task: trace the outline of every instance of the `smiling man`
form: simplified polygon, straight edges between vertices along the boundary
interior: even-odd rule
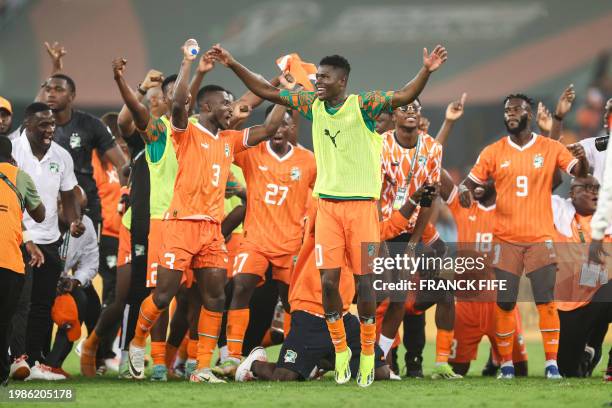
[[[376,118],[380,113],[412,102],[424,88],[431,73],[440,67],[447,59],[447,51],[439,45],[430,53],[423,49],[423,66],[415,78],[399,90],[386,92],[376,91],[348,95],[347,87],[351,66],[346,59],[339,55],[326,56],[320,61],[316,75],[316,91],[287,91],[273,86],[262,77],[250,71],[234,59],[227,50],[215,45],[208,53],[212,57],[231,69],[255,95],[274,103],[285,105],[297,110],[306,118],[312,120],[312,134],[317,170],[314,192],[320,199],[315,241],[316,264],[321,273],[323,304],[328,327],[336,349],[335,380],[340,384],[348,382],[351,377],[350,367],[351,351],[347,346],[339,288],[341,268],[349,264],[358,282],[358,309],[361,322],[362,346],[361,360],[357,381],[360,386],[368,386],[374,381],[374,345],[376,338],[375,312],[376,306],[371,270],[361,256],[362,245],[368,244],[368,256],[375,256],[380,240],[377,201],[380,197],[382,138],[375,132]]]

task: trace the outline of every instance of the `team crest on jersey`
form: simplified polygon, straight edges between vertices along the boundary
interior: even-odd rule
[[[72,133],[70,139],[69,143],[71,148],[73,149],[81,147],[81,139],[78,133],[74,132],[76,133]]]
[[[134,252],[135,256],[144,256],[145,254],[145,246],[141,244],[138,244],[134,245]]]
[[[295,351],[288,349],[285,353],[284,358],[284,362],[287,363],[295,363],[298,355]]]
[[[534,168],[539,169],[537,168],[542,168],[544,163],[544,158],[541,154],[537,154],[534,156],[534,160],[533,162]]]
[[[226,157],[229,157],[230,155],[230,147],[228,143],[225,143],[224,149]]]
[[[117,264],[117,256],[115,255],[110,255],[106,257],[106,262],[108,267],[111,268],[115,267]]]
[[[298,167],[294,167],[291,169],[290,176],[292,181],[296,181],[300,179],[301,173],[300,169]]]
[[[418,158],[418,164],[421,166],[425,166],[426,162],[427,162],[427,158],[424,156],[420,155]]]
[[[51,173],[58,173],[60,168],[58,163],[56,162],[51,162],[49,166],[49,169]]]

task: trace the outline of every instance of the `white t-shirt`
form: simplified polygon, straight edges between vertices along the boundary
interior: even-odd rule
[[[65,253],[65,263],[63,276],[70,276],[68,271],[71,271],[74,278],[80,281],[82,286],[88,286],[97,273],[99,266],[99,248],[97,240],[96,230],[90,218],[86,215],[81,219],[85,227],[85,232],[78,238],[70,236],[69,230],[64,236],[64,241],[59,253]]]
[[[593,176],[597,179],[600,184],[603,184],[605,164],[606,151],[598,151],[595,147],[595,137],[583,139],[579,142],[584,148],[587,160],[588,160],[589,164],[593,169]]]
[[[28,173],[34,182],[47,212],[43,222],[37,223],[25,212],[23,221],[35,244],[49,244],[57,241],[60,237],[58,221],[57,203],[60,191],[71,191],[77,184],[74,168],[73,161],[69,153],[57,143],[53,142],[44,157],[40,161],[34,156],[27,136],[24,135],[13,140],[12,154],[19,168]]]

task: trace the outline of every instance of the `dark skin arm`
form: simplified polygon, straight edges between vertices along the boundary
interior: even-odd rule
[[[578,143],[576,143],[571,145],[567,146],[568,150],[578,159],[578,163],[572,168],[570,172],[573,176],[578,177],[586,177],[588,173],[589,168],[589,164],[583,147]]]
[[[81,215],[79,205],[78,205],[76,193],[72,190],[67,191],[60,191],[60,197],[65,217],[70,226],[70,234],[74,237],[78,237],[82,235],[85,230],[85,226],[83,224],[81,220]]]
[[[451,102],[447,107],[443,124],[436,137],[436,141],[437,141],[443,146],[445,145],[449,135],[455,123],[463,114],[465,101],[468,94],[463,93],[460,99],[456,101]]]
[[[446,202],[447,202],[455,186],[455,185],[449,173],[444,169],[442,168],[440,182],[441,180],[440,193],[440,197]]]
[[[225,218],[222,223],[221,227],[223,235],[227,242],[229,239],[233,230],[241,224],[244,220],[246,213],[246,205],[241,205],[234,208]]]
[[[132,122],[136,128],[141,130],[146,129],[149,119],[149,112],[145,105],[141,103],[142,98],[139,99],[136,94],[126,82],[124,76],[124,72],[127,60],[123,58],[118,58],[113,60],[112,65],[114,78],[125,105],[129,112],[125,112],[123,108],[121,113],[125,113],[124,115],[120,115],[122,127],[127,128],[127,122]],[[139,92],[138,95],[142,96]]]
[[[193,112],[196,102],[196,96],[199,90],[205,74],[212,70],[214,67],[214,61],[210,57],[205,54],[203,54],[200,58],[194,77],[193,77],[189,88],[190,90],[190,94],[193,96],[190,101],[189,108],[189,113]]]
[[[189,95],[188,82],[191,66],[196,57],[188,52],[188,47],[193,44],[196,40],[187,40],[182,48],[183,52],[183,58],[175,86],[172,104],[172,125],[178,129],[186,129],[188,125],[188,110],[187,106]]]
[[[447,59],[447,52],[445,48],[438,44],[434,49],[430,55],[425,47],[423,50],[423,66],[416,76],[402,88],[394,92],[392,100],[392,107],[396,108],[400,106],[404,106],[410,103],[417,98],[424,88],[432,72],[438,69]]]
[[[31,218],[36,222],[39,223],[43,222],[45,218],[46,212],[45,206],[41,202],[37,207],[33,209],[27,208],[26,209]]]
[[[247,142],[249,146],[254,146],[272,137],[276,132],[281,123],[286,112],[286,107],[282,105],[276,105],[274,107],[266,119],[263,125],[254,126],[250,128]]]

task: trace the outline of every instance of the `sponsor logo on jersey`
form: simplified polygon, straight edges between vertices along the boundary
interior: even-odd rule
[[[506,168],[510,166],[510,160],[506,160],[504,161],[500,164],[500,168]]]
[[[263,171],[267,171],[268,169],[268,167],[263,165],[260,165],[258,166],[259,170]]]

